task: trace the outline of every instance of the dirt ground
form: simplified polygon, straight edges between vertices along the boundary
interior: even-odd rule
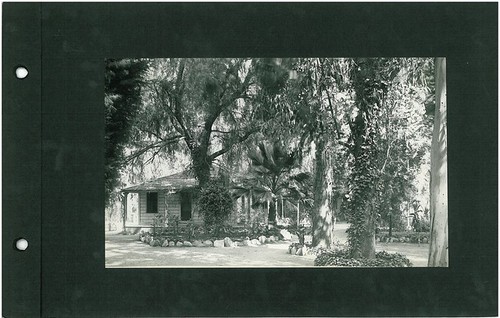
[[[315,255],[299,256],[291,255],[286,252],[291,242],[282,241],[275,243],[252,247],[247,246],[243,247],[225,248],[203,247],[199,248],[191,247],[152,247],[137,240],[139,235],[124,235],[108,233],[105,240],[106,248],[106,268],[155,267],[306,267],[313,266]],[[428,244],[423,244],[389,243],[378,243],[376,247],[377,251],[397,252],[407,255],[415,267],[425,267],[427,263]],[[341,244],[345,244],[347,237],[345,231],[349,225],[338,223],[335,230],[335,237]],[[296,237],[291,241],[297,241]]]

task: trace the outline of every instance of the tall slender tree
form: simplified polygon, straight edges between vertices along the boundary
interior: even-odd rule
[[[314,246],[332,247],[334,241],[333,234],[335,213],[340,204],[333,204],[332,200],[339,201],[342,181],[338,172],[342,170],[342,162],[337,154],[342,151],[340,143],[344,138],[340,120],[343,116],[342,106],[338,99],[335,95],[344,91],[347,87],[344,83],[348,68],[348,64],[345,59],[314,58],[298,59],[294,68],[297,73],[297,81],[291,81],[288,87],[288,110],[291,115],[289,120],[295,128],[295,136],[300,139],[299,145],[302,153],[311,155],[314,159],[312,170],[314,178],[313,183],[314,202],[312,212],[312,233]]]
[[[436,102],[435,107],[431,154],[431,181],[430,188],[431,198],[430,203],[431,225],[431,237],[428,264],[429,267],[440,266],[448,266],[449,261],[448,250],[448,205],[447,172],[447,125],[446,114],[447,110],[446,87],[446,58],[436,58],[435,64],[436,92]]]

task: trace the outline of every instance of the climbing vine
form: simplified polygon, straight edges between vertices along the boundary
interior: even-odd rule
[[[351,225],[347,232],[351,256],[355,258],[375,258],[374,242],[375,222],[378,200],[374,200],[374,193],[382,189],[379,181],[380,172],[377,166],[377,160],[379,151],[376,140],[379,129],[378,122],[383,101],[387,91],[388,83],[386,78],[387,73],[382,72],[384,61],[379,59],[357,59],[354,64],[352,75],[352,84],[356,95],[355,100],[355,114],[350,122],[351,135],[349,140],[352,159],[352,169],[350,181],[349,212],[348,218]]]

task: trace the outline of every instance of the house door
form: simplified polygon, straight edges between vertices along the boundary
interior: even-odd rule
[[[188,192],[182,192],[180,193],[181,197],[181,221],[186,221],[191,219],[192,208],[191,199],[191,194]]]

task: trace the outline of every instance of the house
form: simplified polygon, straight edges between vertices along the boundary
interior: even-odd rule
[[[197,224],[201,224],[203,220],[195,204],[195,190],[198,185],[197,180],[186,172],[179,173],[162,177],[136,185],[128,187],[122,189],[122,204],[125,212],[124,217],[124,225],[125,229],[144,228],[152,227],[153,220],[158,214],[167,215],[168,217],[177,216],[181,223],[192,221]],[[132,193],[138,194],[135,198],[138,207],[136,212],[137,216],[133,218],[131,222],[125,222],[127,215],[132,211],[128,211],[128,195]]]

